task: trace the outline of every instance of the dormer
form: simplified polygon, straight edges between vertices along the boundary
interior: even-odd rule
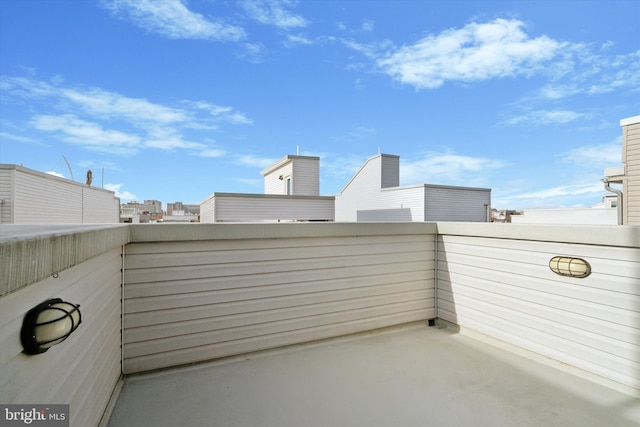
[[[292,155],[287,155],[262,171],[260,172],[264,177],[264,194],[319,196],[319,157]]]

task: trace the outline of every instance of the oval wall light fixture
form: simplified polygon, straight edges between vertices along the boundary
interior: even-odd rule
[[[81,321],[81,314],[79,310],[79,306],[66,302],[59,298],[54,298],[46,301],[36,306],[27,312],[23,321],[21,332],[21,341],[24,349],[24,353],[33,355],[43,353],[52,346],[61,342],[68,338],[71,333],[76,330]]]
[[[554,256],[549,262],[549,266],[552,271],[557,274],[563,276],[579,278],[583,278],[589,276],[591,272],[591,266],[587,261],[581,258],[562,256]]]

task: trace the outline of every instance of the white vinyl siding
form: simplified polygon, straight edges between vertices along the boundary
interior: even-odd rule
[[[432,221],[458,221],[487,222],[490,208],[491,189],[458,187],[426,184],[398,187],[399,173],[399,156],[381,154],[367,160],[336,198],[335,221],[391,222],[411,221],[415,222]]]
[[[214,194],[210,195],[207,199],[200,204],[200,223],[212,223],[216,221],[216,200],[217,196],[214,192]]]
[[[154,242],[129,244],[125,258],[125,309],[124,372],[130,373],[162,368],[395,325],[434,317],[434,235],[415,233],[411,235],[384,234],[379,227],[369,227],[365,233],[317,237],[303,237],[308,230],[337,230],[333,226],[308,229],[309,224],[302,228],[279,228],[293,232],[281,238],[252,238],[209,240],[194,242]],[[301,237],[293,237],[298,229]],[[288,225],[271,224],[276,228]]]
[[[15,211],[14,223],[19,224],[44,222],[59,223],[82,223],[82,191],[81,187],[55,179],[47,179],[37,175],[15,171],[14,213]]]
[[[11,169],[6,169],[0,168],[0,224],[11,224],[14,220],[14,206],[13,199],[14,179],[15,175]]]
[[[626,176],[626,184],[624,192],[626,214],[624,215],[627,219],[626,224],[640,224],[640,123],[624,126],[623,137],[627,143],[622,146],[626,148],[625,158]]]
[[[113,197],[113,194],[89,187],[84,187],[82,190],[82,223],[119,223],[119,200]]]
[[[120,378],[120,360],[128,374],[203,361],[438,317],[459,325],[461,332],[480,336],[498,345],[517,346],[586,372],[600,382],[640,392],[640,226],[565,226],[439,222],[429,223],[225,224],[62,226],[4,226],[0,241],[0,373],[0,402],[5,403],[50,402],[71,404],[71,426],[97,425]],[[81,304],[82,324],[70,338],[42,355],[28,357],[21,352],[19,333],[25,312],[51,296]],[[558,276],[549,269],[548,262],[554,256],[580,257],[591,264],[592,275],[581,279]],[[120,352],[121,296],[124,300],[124,350]],[[126,244],[123,264],[121,247]],[[124,291],[120,286],[124,274]]]
[[[295,156],[289,155],[281,159],[273,165],[262,171],[264,178],[264,194],[319,196],[319,157]],[[290,193],[287,193],[287,179],[290,183]]]
[[[247,194],[227,193],[215,193],[201,205],[201,223],[222,222],[300,221],[334,221],[334,198],[329,196],[324,197]]]
[[[97,426],[121,375],[120,356],[121,268],[122,264],[121,249],[117,248],[97,256],[58,273],[58,278],[50,277],[4,296],[0,300],[0,334],[3,338],[0,348],[0,400],[3,404],[48,403],[70,404],[70,425],[74,427]],[[57,297],[80,305],[82,319],[78,329],[65,341],[52,347],[44,354],[32,356],[23,354],[19,337],[24,315],[31,308],[47,299]]]
[[[423,186],[417,186],[413,187],[393,188],[383,189],[379,193],[376,199],[372,199],[369,205],[361,205],[364,209],[358,209],[357,214],[357,221],[399,222],[410,221],[419,222],[424,220],[424,190]],[[377,209],[368,209],[366,208],[377,207]]]
[[[424,185],[425,194],[424,221],[455,221],[478,222],[487,222],[490,209],[491,199],[491,190],[487,189],[478,189],[458,187],[448,187]]]
[[[640,306],[640,249],[637,244],[633,247],[612,247],[582,244],[509,239],[502,236],[498,238],[472,236],[446,235],[446,230],[442,230],[438,240],[437,286],[438,290],[438,316],[461,326],[510,343],[636,389],[640,388],[640,314],[638,310]],[[582,258],[591,264],[592,272],[589,277],[580,279],[558,276],[548,268],[549,259],[558,255]],[[576,236],[582,233],[593,233],[595,229],[575,227]],[[609,228],[610,233],[621,236],[628,230]]]
[[[286,194],[286,179],[291,177],[293,173],[293,166],[292,162],[288,162],[288,163],[270,173],[264,177],[264,194],[275,194],[282,195]],[[279,177],[282,176],[282,179]]]
[[[115,197],[113,192],[85,185],[72,181],[13,165],[1,165],[0,170],[1,198],[5,200],[0,207],[2,223],[26,224],[43,223],[77,224],[82,223],[119,223],[119,199]]]
[[[353,222],[357,221],[357,212],[360,210],[376,210],[381,208],[377,203],[381,187],[381,156],[377,156],[367,160],[352,178],[339,195],[336,195],[335,204],[336,221],[346,221]]]
[[[381,180],[379,184],[380,188],[384,188],[399,187],[399,174],[400,160],[399,156],[389,155],[381,155]]]
[[[316,158],[307,158],[301,157],[299,158],[295,158],[292,162],[292,182],[292,195],[318,196],[320,194],[319,183],[319,160]]]

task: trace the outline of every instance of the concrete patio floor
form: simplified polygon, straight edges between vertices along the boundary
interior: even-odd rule
[[[575,371],[533,355],[517,354],[457,331],[455,327],[428,327],[424,324],[413,324],[403,327],[254,354],[167,371],[128,377],[110,418],[109,427],[172,426],[278,427],[345,426],[536,426],[640,426],[640,399],[576,375]]]

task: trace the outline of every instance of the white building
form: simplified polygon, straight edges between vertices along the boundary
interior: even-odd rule
[[[422,184],[399,188],[399,155],[380,154],[369,159],[337,196],[319,196],[319,157],[287,155],[261,172],[264,177],[264,194],[214,193],[201,204],[201,222],[315,221],[340,221],[344,222],[365,221],[461,221],[488,222],[491,202],[491,189]]]
[[[640,115],[620,120],[622,131],[622,151],[621,160],[622,166],[609,167],[604,170],[603,191],[607,191],[601,204],[588,208],[540,209],[534,209],[524,210],[523,215],[512,217],[512,222],[522,224],[563,224],[586,225],[621,225],[640,224]]]
[[[617,194],[618,200],[617,206],[618,212],[618,224],[631,225],[635,225],[640,224],[640,115],[620,120],[620,125],[622,128],[622,154],[621,158],[622,166],[607,168],[604,172],[605,176],[604,180],[606,189]],[[610,184],[622,185],[622,188],[616,188]]]
[[[319,196],[319,182],[320,178],[319,171],[319,157],[292,155],[287,155],[261,172],[264,178],[264,194],[270,194],[304,196]]]
[[[58,177],[13,164],[0,164],[0,224],[68,223],[119,223],[120,209],[120,200],[116,197],[114,192]]]
[[[334,196],[319,196],[319,157],[287,155],[261,172],[264,178],[264,194],[224,193],[212,193],[200,206],[201,223],[223,222],[268,222],[291,221],[334,221]]]
[[[399,155],[379,154],[368,159],[335,199],[335,221],[342,221],[456,221],[489,222],[491,205],[491,189],[423,184],[399,187]]]

